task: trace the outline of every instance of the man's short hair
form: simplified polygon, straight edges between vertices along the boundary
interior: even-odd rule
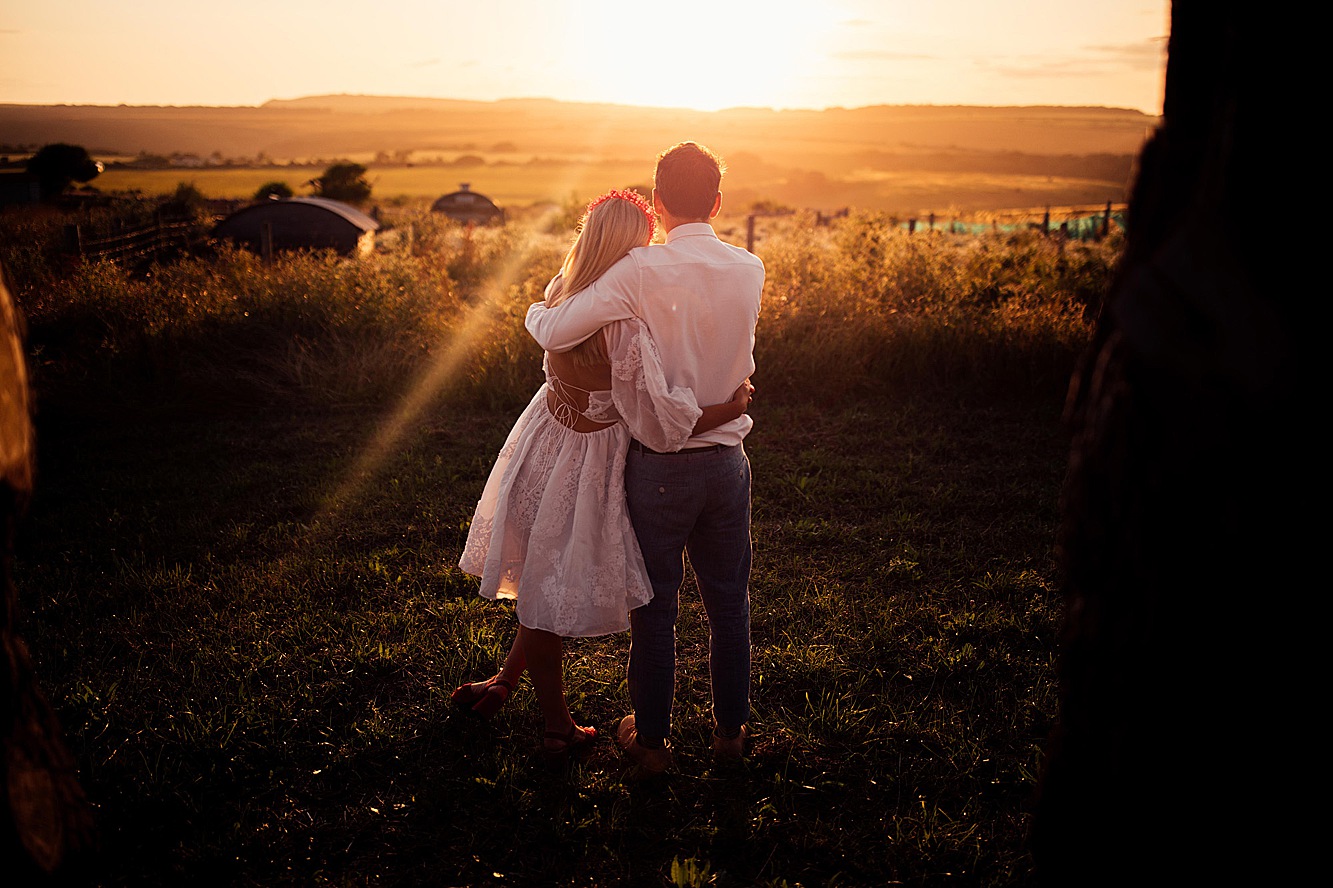
[[[712,212],[719,190],[720,182],[726,168],[723,159],[707,147],[691,141],[686,141],[669,148],[658,157],[654,178],[654,185],[658,196],[667,210],[676,216],[685,219],[707,219]]]

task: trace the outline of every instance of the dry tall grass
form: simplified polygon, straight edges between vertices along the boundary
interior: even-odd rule
[[[285,254],[271,263],[221,243],[198,255],[136,271],[100,261],[57,270],[45,243],[22,244],[13,235],[40,240],[37,227],[11,231],[3,257],[30,325],[40,381],[120,392],[236,398],[290,396],[341,403],[391,398],[434,373],[439,395],[471,403],[522,403],[540,377],[540,352],[523,331],[522,316],[558,267],[571,233],[547,231],[536,222],[470,232],[426,212],[403,215],[372,257],[356,261],[320,253]],[[883,391],[999,396],[1049,392],[1064,386],[1119,253],[1118,238],[1099,243],[1065,242],[1037,234],[968,236],[904,231],[885,216],[860,214],[822,226],[800,215],[773,225],[758,250],[768,273],[757,343],[757,383],[767,391],[815,401]]]
[[[758,350],[760,370],[768,385],[832,396],[873,391],[959,390],[981,395],[1021,394],[1063,385],[1089,331],[1088,320],[1104,293],[1118,250],[1118,242],[1089,243],[1063,242],[1034,232],[1012,235],[957,236],[940,233],[909,233],[879,215],[859,215],[826,228],[798,219],[774,232],[762,253],[768,273]]]

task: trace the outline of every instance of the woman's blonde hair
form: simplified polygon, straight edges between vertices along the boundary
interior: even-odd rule
[[[654,237],[656,224],[650,205],[638,192],[615,190],[601,196],[591,203],[580,221],[578,233],[563,263],[561,278],[547,300],[547,306],[554,307],[589,286],[633,248],[647,245]],[[607,362],[607,356],[604,338],[599,332],[568,353],[577,365],[586,366]]]

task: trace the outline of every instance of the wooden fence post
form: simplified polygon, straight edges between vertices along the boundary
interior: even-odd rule
[[[753,253],[755,244],[755,214],[749,214],[747,217],[747,251]]]
[[[69,251],[81,258],[83,257],[83,241],[80,224],[75,223],[66,226],[66,232],[67,244]]]

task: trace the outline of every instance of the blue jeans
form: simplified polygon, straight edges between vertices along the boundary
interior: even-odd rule
[[[625,480],[629,513],[642,551],[654,595],[649,603],[632,610],[628,683],[638,734],[647,739],[667,738],[670,734],[676,668],[675,629],[686,552],[696,577],[708,619],[710,635],[709,661],[714,719],[719,729],[730,735],[749,719],[750,669],[750,616],[748,580],[751,565],[750,512],[751,471],[742,445],[717,450],[697,453],[653,454],[631,448],[626,464]]]

